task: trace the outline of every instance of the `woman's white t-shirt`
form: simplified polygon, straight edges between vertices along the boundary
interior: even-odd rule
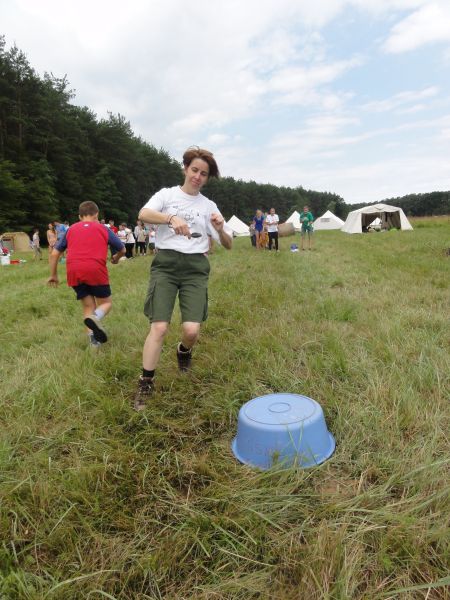
[[[147,208],[170,215],[175,215],[185,220],[193,233],[200,233],[201,237],[189,239],[185,236],[176,234],[172,228],[164,224],[158,225],[156,236],[156,248],[175,250],[186,254],[205,253],[209,250],[209,235],[220,244],[219,234],[212,225],[210,220],[212,212],[221,214],[216,204],[200,193],[194,196],[184,193],[179,186],[164,188],[153,195],[143,208]],[[232,238],[232,230],[224,224],[224,232]]]

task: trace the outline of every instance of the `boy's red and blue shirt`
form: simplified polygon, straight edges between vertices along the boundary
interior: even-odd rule
[[[108,245],[112,248],[113,252],[117,252],[124,248],[123,244],[111,230],[97,221],[80,221],[70,227],[63,238],[55,246],[56,250],[63,252],[67,250],[66,267],[68,285],[72,287],[85,283],[92,286],[109,284],[109,277],[107,267]]]

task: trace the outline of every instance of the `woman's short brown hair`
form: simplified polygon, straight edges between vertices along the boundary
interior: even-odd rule
[[[209,177],[220,177],[218,166],[214,157],[212,153],[205,149],[200,148],[197,146],[190,146],[185,152],[183,156],[183,163],[184,167],[188,167],[194,159],[198,158],[204,161],[208,164],[209,168]]]
[[[85,201],[80,204],[79,209],[79,213],[78,213],[80,217],[89,216],[94,216],[98,214],[99,210],[98,206],[94,202],[90,201]]]

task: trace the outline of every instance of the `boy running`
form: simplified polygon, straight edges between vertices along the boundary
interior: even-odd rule
[[[111,263],[116,264],[121,256],[125,254],[124,246],[115,234],[98,220],[99,208],[94,202],[87,201],[80,204],[79,209],[79,215],[80,221],[71,226],[65,234],[56,244],[50,257],[50,276],[47,282],[50,286],[58,286],[59,282],[57,271],[59,256],[67,250],[67,283],[76,292],[77,300],[81,300],[83,309],[84,323],[88,329],[89,338],[91,346],[96,347],[107,341],[107,335],[100,321],[110,312],[112,306],[111,291],[106,263],[109,244],[114,252],[111,258]]]

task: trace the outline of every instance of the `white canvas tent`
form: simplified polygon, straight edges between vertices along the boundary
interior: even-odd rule
[[[334,215],[331,211],[327,210],[323,215],[314,221],[313,225],[315,230],[339,230],[344,225],[344,221],[338,217]]]
[[[300,231],[301,227],[300,218],[300,214],[295,210],[286,221],[286,223],[292,223],[296,231]]]
[[[233,230],[233,235],[238,236],[250,236],[249,228],[246,224],[234,215],[228,220],[227,225]]]
[[[377,204],[352,211],[348,215],[344,225],[341,230],[347,233],[362,233],[363,229],[367,227],[378,217],[381,221],[381,229],[388,229],[395,228],[403,230],[411,230],[413,229],[406,216],[401,208],[382,204]]]

